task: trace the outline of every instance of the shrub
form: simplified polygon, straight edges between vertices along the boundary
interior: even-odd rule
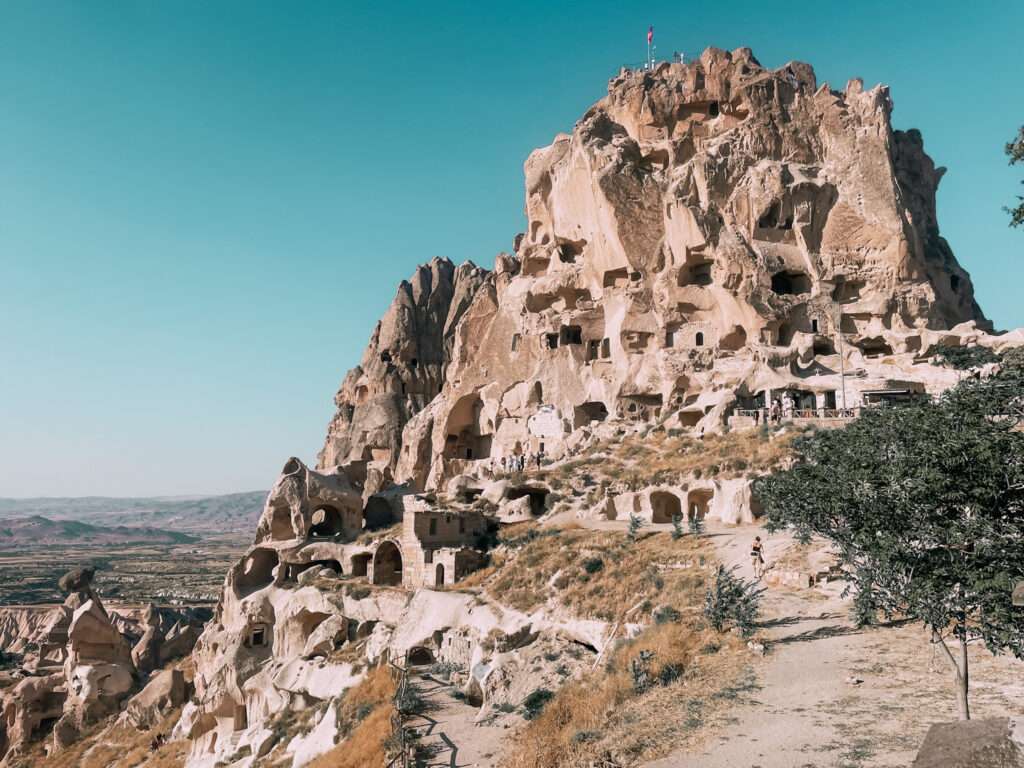
[[[682,614],[672,606],[661,606],[653,614],[654,621],[656,625],[673,622],[677,622],[682,618]]]
[[[630,543],[634,543],[637,539],[643,526],[643,520],[637,514],[631,514],[629,520],[627,534],[627,538]]]
[[[718,567],[714,588],[707,589],[703,614],[714,629],[721,632],[731,623],[742,637],[749,637],[754,633],[756,620],[759,614],[759,602],[765,589],[757,587],[755,583],[745,581],[734,574],[736,567],[726,570],[723,565]]]
[[[592,556],[584,561],[583,566],[584,570],[589,574],[594,574],[604,569],[604,560],[599,556]]]
[[[688,530],[691,535],[698,536],[702,536],[706,535],[706,525],[703,519],[695,515],[688,520]]]
[[[545,496],[544,506],[545,510],[550,512],[563,498],[562,494],[551,492]]]
[[[672,664],[667,664],[658,672],[658,679],[662,686],[666,686],[671,684],[679,679],[682,671],[679,666]]]
[[[552,662],[556,660],[560,657],[560,652],[546,652],[542,655],[546,661]]]
[[[444,661],[438,661],[429,666],[427,671],[430,675],[441,678],[446,681],[450,681],[454,674],[458,674],[464,671],[462,666],[455,663]]]
[[[502,702],[496,706],[497,711],[508,714],[515,711],[515,707],[511,703],[506,701],[507,702]]]
[[[427,703],[417,690],[407,685],[395,698],[395,706],[398,711],[407,715],[415,715],[424,713],[427,709]]]
[[[672,529],[671,536],[672,540],[679,540],[683,535],[682,523],[683,519],[682,515],[674,515],[672,518]]]
[[[554,693],[547,689],[539,688],[530,693],[526,698],[523,703],[524,716],[526,720],[531,720],[539,716],[546,706],[554,697]]]
[[[346,589],[346,592],[348,596],[355,600],[361,600],[367,597],[371,594],[371,589],[365,586],[357,586],[349,584]]]
[[[651,684],[651,679],[649,666],[654,654],[648,650],[641,650],[634,659],[630,660],[630,672],[632,680],[632,689],[635,694],[641,695],[647,691]]]
[[[572,733],[571,741],[576,744],[583,744],[600,741],[603,736],[603,732],[594,730],[582,730]]]

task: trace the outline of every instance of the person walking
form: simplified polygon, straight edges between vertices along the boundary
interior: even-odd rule
[[[751,546],[751,557],[755,579],[760,579],[763,575],[764,571],[763,546],[761,542],[760,536],[756,536],[754,541]]]

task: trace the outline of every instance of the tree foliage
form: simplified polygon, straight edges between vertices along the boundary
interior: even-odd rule
[[[935,357],[935,364],[941,365],[964,371],[999,361],[999,355],[990,348],[976,344],[968,346],[936,345],[932,350]]]
[[[786,471],[758,482],[753,490],[764,505],[771,531],[790,526],[804,543],[814,535],[827,537],[835,544],[855,590],[854,615],[862,621],[905,614],[926,624],[954,671],[961,717],[968,717],[966,640],[981,639],[992,652],[1008,651],[1024,659],[1024,612],[1011,606],[1012,586],[1024,577],[1024,436],[1021,432],[1024,358],[1016,349],[1003,357],[999,372],[991,376],[963,382],[935,401],[917,401],[902,407],[871,407],[843,430],[821,430],[799,438],[792,445],[804,458]],[[961,641],[961,659],[955,661],[945,641],[951,635]]]
[[[1021,162],[1024,163],[1024,126],[1021,126],[1016,137],[1005,146],[1005,152],[1010,159],[1009,161],[1011,165]],[[1015,208],[1003,207],[1011,215],[1011,221],[1010,226],[1015,227],[1024,224],[1024,196],[1018,196],[1019,203]]]

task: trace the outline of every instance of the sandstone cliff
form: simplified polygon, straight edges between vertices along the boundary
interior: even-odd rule
[[[349,461],[366,461],[369,466],[368,485],[374,490],[386,484],[399,453],[402,430],[407,422],[440,392],[450,363],[455,329],[480,288],[491,280],[488,272],[469,263],[455,267],[449,260],[436,258],[428,264],[420,266],[410,281],[403,281],[392,304],[376,327],[359,366],[349,371],[335,398],[338,411],[330,423],[326,442],[319,456],[319,468],[331,467]]]
[[[574,431],[607,419],[661,421],[700,432],[720,429],[732,412],[768,407],[774,398],[791,399],[793,410],[826,412],[855,407],[888,393],[940,391],[953,381],[925,362],[934,343],[999,343],[977,305],[970,279],[938,232],[934,197],[942,172],[924,152],[920,134],[893,130],[888,89],[851,80],[842,91],[817,82],[810,66],[795,61],[773,72],[762,67],[747,48],[727,53],[711,48],[691,64],[660,64],[652,71],[622,71],[573,130],[525,161],[528,231],[516,240],[516,255],[499,254],[492,274],[435,261],[402,286],[357,368],[348,375],[336,399],[340,411],[331,423],[320,467],[359,458],[419,489],[438,489],[456,475],[517,451],[562,455]]]

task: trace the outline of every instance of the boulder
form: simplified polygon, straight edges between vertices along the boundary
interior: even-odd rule
[[[187,695],[187,688],[183,671],[176,669],[160,670],[141,691],[129,700],[124,716],[126,721],[141,731],[155,726],[174,709],[183,703]]]
[[[1024,768],[1024,722],[1003,717],[932,724],[924,740],[911,768]]]
[[[59,588],[66,592],[83,592],[90,589],[95,575],[95,567],[82,567],[70,571],[59,579],[58,584]]]

